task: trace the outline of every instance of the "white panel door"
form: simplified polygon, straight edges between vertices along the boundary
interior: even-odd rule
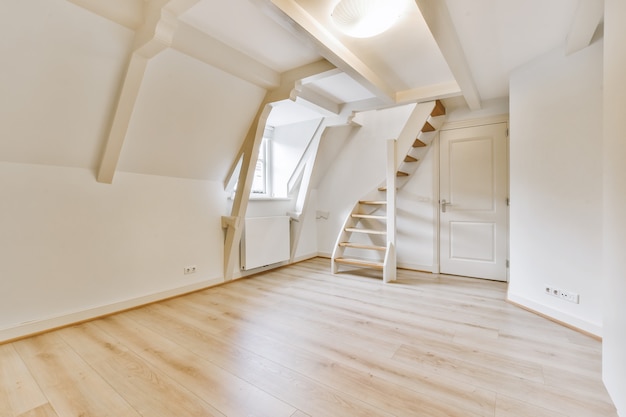
[[[507,277],[508,227],[508,209],[507,205],[508,181],[506,123],[496,124],[442,131],[440,138],[440,273],[506,281]]]

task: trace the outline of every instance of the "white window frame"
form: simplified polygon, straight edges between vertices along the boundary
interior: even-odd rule
[[[271,140],[265,136],[260,144],[258,158],[256,163],[250,196],[253,198],[266,198],[272,196],[271,159]]]

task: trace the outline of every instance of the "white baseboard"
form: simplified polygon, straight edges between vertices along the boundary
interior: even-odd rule
[[[302,255],[294,258],[293,263],[296,263],[304,261],[318,257],[318,253],[317,252],[315,253],[308,254],[306,255]]]
[[[74,312],[59,316],[23,323],[13,327],[0,329],[0,343],[4,343],[42,333],[59,328],[83,322],[145,305],[170,298],[182,295],[224,283],[223,278],[214,278],[185,286],[176,288],[131,299],[102,306]]]
[[[433,265],[422,265],[399,262],[398,261],[397,266],[398,268],[415,271],[420,272],[432,273],[433,269]]]
[[[599,339],[602,339],[602,325],[600,324],[591,322],[539,303],[533,301],[518,295],[509,293],[507,297],[508,301],[522,308],[565,326],[589,335]]]
[[[244,278],[275,269],[317,257],[318,256],[317,252],[312,254],[297,256],[292,262],[288,261],[284,261],[277,263],[265,266],[247,270],[236,271],[233,275],[233,280]]]

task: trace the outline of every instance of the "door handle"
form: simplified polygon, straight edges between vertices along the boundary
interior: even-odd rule
[[[449,204],[450,205],[452,204],[444,199],[442,199],[440,205],[441,203],[441,212],[444,213],[446,212],[446,208]]]

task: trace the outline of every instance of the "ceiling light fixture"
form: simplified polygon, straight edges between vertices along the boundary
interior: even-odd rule
[[[333,21],[337,28],[347,35],[356,38],[365,38],[377,35],[389,29],[397,21],[404,10],[406,4],[404,0],[340,0],[332,11],[331,16]]]

